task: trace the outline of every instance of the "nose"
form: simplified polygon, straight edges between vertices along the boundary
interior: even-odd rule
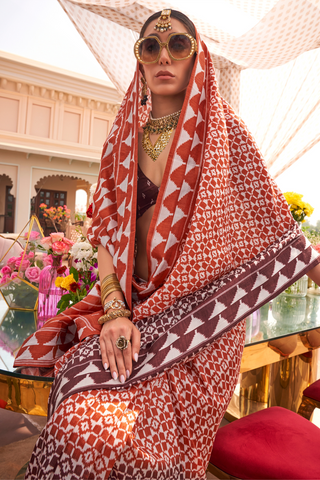
[[[161,51],[158,63],[164,65],[171,65],[171,59],[168,53],[166,46],[163,46],[161,49]]]

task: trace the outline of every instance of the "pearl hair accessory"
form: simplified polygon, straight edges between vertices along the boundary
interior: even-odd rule
[[[154,28],[156,31],[160,32],[164,32],[168,30],[171,30],[171,21],[170,17],[171,13],[171,10],[167,9],[162,11],[160,16]]]

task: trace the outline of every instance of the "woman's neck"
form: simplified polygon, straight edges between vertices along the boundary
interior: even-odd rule
[[[172,96],[163,96],[157,95],[153,93],[151,94],[152,102],[152,118],[159,118],[176,112],[181,110],[183,103],[185,95],[185,91]]]

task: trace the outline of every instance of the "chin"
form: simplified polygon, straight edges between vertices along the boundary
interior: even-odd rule
[[[185,90],[185,86],[180,88],[176,86],[172,85],[161,85],[163,86],[158,86],[151,90],[155,95],[164,96],[172,96],[180,94],[182,90]]]

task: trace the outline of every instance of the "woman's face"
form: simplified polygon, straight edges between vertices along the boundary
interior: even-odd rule
[[[169,96],[179,94],[187,88],[195,59],[195,54],[191,57],[185,60],[177,61],[171,59],[165,46],[160,53],[160,57],[157,63],[146,65],[141,65],[142,69],[150,91],[154,94],[162,96]],[[151,35],[157,36],[161,42],[165,42],[170,34],[175,33],[189,33],[181,22],[174,18],[171,18],[171,23],[172,29],[162,33],[154,30],[154,28],[156,21],[151,22],[148,26],[144,34],[144,37]]]

